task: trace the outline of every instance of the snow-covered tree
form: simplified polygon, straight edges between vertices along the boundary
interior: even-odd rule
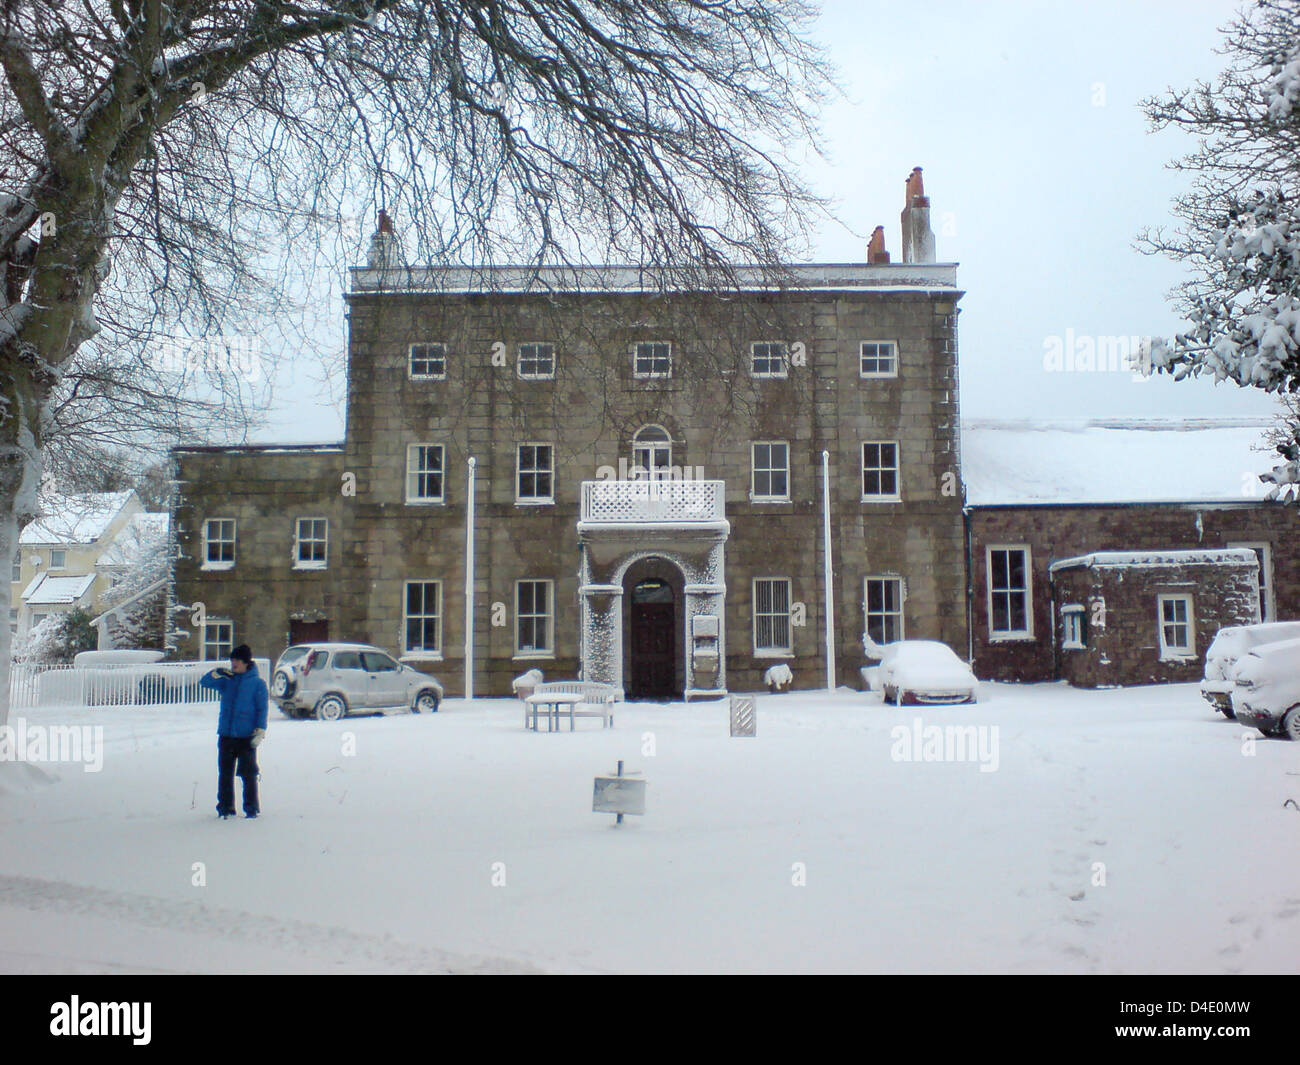
[[[71,662],[77,653],[97,647],[97,634],[90,624],[91,618],[85,610],[78,608],[71,611],[50,614],[30,630],[14,649],[13,660],[31,664],[65,664]]]
[[[160,649],[164,646],[164,617],[167,594],[165,586],[149,591],[169,576],[172,556],[172,544],[165,515],[138,515],[118,536],[112,548],[114,558],[124,562],[112,587],[100,599],[100,609],[105,612],[120,604],[128,604],[108,619],[114,647]]]
[[[84,344],[127,350],[148,367],[170,362],[236,378],[244,371],[249,322],[285,306],[296,276],[320,261],[327,243],[354,253],[360,240],[339,223],[382,204],[407,222],[413,260],[440,263],[620,261],[644,264],[648,274],[726,286],[739,259],[773,265],[790,256],[789,236],[812,203],[791,160],[815,143],[811,118],[825,83],[820,54],[804,37],[813,11],[801,0],[58,0],[5,0],[0,5],[0,508],[0,558],[11,557],[18,530],[34,514],[53,403]],[[8,630],[0,625],[0,723],[7,715]]]
[[[1142,235],[1146,247],[1192,266],[1192,276],[1176,292],[1176,300],[1188,319],[1188,327],[1172,340],[1153,343],[1152,368],[1178,377],[1204,375],[1273,393],[1300,393],[1300,0],[1262,0],[1247,7],[1226,29],[1227,68],[1216,81],[1146,101],[1144,107],[1153,128],[1179,127],[1198,137],[1198,148],[1172,165],[1194,176],[1189,191],[1174,203],[1181,227],[1172,235],[1159,230]],[[1300,436],[1278,441],[1279,465],[1260,479],[1272,483],[1269,498],[1300,497]]]

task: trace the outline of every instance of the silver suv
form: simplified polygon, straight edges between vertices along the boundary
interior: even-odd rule
[[[336,720],[350,713],[392,712],[397,711],[436,712],[443,697],[443,688],[436,678],[397,661],[381,649],[371,645],[348,643],[314,643],[290,646],[280,657],[273,671],[269,694],[285,715],[291,717],[313,716],[320,720]]]

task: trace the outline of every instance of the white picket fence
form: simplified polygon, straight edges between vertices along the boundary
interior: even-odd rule
[[[168,662],[79,668],[69,665],[48,665],[12,664],[10,680],[10,711],[43,707],[156,707],[169,704],[214,702],[219,693],[199,687],[199,677],[225,662]],[[258,670],[265,679],[270,676],[270,662],[265,659],[257,659]]]

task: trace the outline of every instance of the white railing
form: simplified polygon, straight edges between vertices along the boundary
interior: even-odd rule
[[[182,703],[216,702],[219,693],[199,687],[199,677],[226,662],[168,662],[80,668],[69,665],[35,665],[15,663],[11,666],[10,687],[10,711],[42,707],[153,706]],[[270,671],[269,661],[257,660],[259,671],[265,679]]]
[[[581,520],[585,522],[647,522],[680,523],[718,521],[725,518],[725,481],[653,479],[583,481]]]

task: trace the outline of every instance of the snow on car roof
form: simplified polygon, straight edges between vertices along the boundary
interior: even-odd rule
[[[1119,419],[1060,421],[970,419],[961,426],[961,461],[969,505],[1231,502],[1262,501],[1265,487],[1256,478],[1282,460],[1262,445],[1268,419]]]

